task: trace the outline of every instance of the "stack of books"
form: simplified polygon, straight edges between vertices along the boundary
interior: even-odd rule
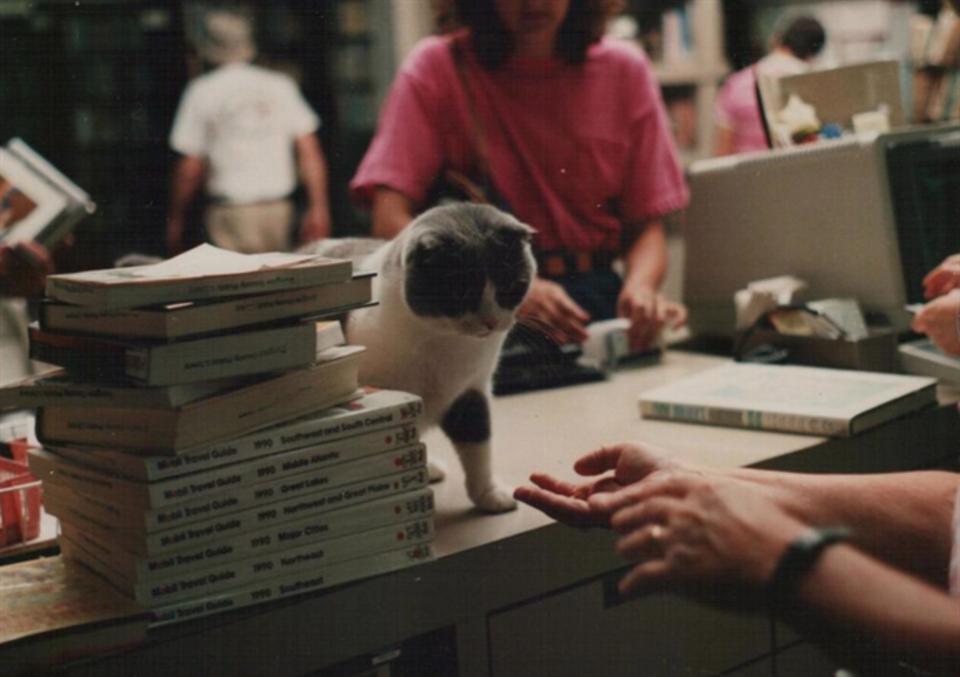
[[[418,430],[423,401],[412,393],[358,388],[360,347],[344,345],[339,322],[317,319],[370,303],[370,277],[353,276],[349,262],[288,254],[245,256],[204,246],[162,264],[50,277],[39,325],[31,329],[32,356],[61,368],[0,389],[0,403],[37,407],[36,435],[43,447],[30,451],[30,470],[43,481],[45,508],[60,519],[62,552],[66,563],[89,569],[152,611],[155,625],[202,616],[386,572],[431,558],[433,500]]]

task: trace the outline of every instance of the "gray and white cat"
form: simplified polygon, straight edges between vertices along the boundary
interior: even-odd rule
[[[361,369],[362,383],[416,393],[424,399],[426,426],[439,424],[454,446],[465,472],[467,494],[477,507],[487,512],[502,512],[516,507],[510,491],[498,483],[492,472],[490,397],[492,378],[506,333],[514,325],[515,311],[527,293],[537,268],[529,246],[532,229],[507,214],[491,206],[462,203],[433,208],[421,214],[393,240],[379,246],[375,240],[329,240],[312,249],[326,255],[350,257],[375,249],[357,268],[377,271],[373,292],[380,305],[351,312],[347,321],[347,341],[368,348]],[[442,478],[442,468],[432,464],[431,478]]]

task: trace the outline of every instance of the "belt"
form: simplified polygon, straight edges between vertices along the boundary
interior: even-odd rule
[[[570,252],[552,251],[548,252],[541,252],[534,254],[538,264],[538,273],[543,277],[560,277],[571,274],[610,270],[613,262],[617,257],[615,253],[607,251],[587,252],[574,253]]]

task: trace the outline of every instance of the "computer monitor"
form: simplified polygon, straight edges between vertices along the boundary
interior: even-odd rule
[[[790,273],[808,282],[805,298],[855,297],[869,314],[880,315],[896,328],[906,329],[910,319],[904,305],[922,300],[922,276],[948,254],[960,252],[960,126],[928,128],[857,137],[784,150],[718,158],[695,163],[688,172],[692,197],[685,224],[684,299],[690,309],[690,326],[695,335],[730,336],[734,329],[733,294],[753,280]]]

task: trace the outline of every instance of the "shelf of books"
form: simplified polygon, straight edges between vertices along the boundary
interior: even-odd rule
[[[625,36],[633,33],[650,57],[656,75],[663,89],[664,97],[678,148],[686,162],[709,156],[713,145],[713,108],[719,85],[729,71],[723,52],[723,9],[719,0],[688,0],[684,2],[631,3],[636,6],[632,13],[637,23],[636,29],[630,27]]]
[[[358,376],[362,347],[346,345],[335,315],[371,303],[371,276],[354,274],[348,261],[293,254],[241,255],[204,245],[171,260],[145,266],[51,276],[40,322],[31,334],[32,354],[55,367],[0,391],[0,403],[37,407],[36,435],[42,446],[29,451],[30,469],[43,483],[45,508],[60,520],[62,560],[152,611],[152,625],[172,623],[318,589],[416,564],[431,558],[433,495],[427,484],[426,450],[419,440],[420,398],[409,393],[363,388]]]

